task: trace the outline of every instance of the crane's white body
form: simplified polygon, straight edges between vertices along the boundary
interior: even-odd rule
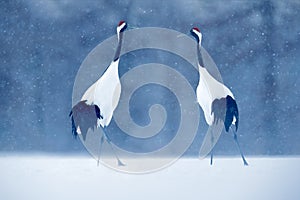
[[[212,113],[212,104],[215,99],[225,98],[228,95],[232,97],[234,100],[234,97],[231,91],[223,84],[218,81],[212,76],[209,73],[206,68],[203,67],[198,64],[200,77],[198,86],[197,87],[196,92],[197,96],[197,100],[204,113],[205,119],[208,125],[212,125],[214,120],[214,113]]]
[[[94,84],[89,87],[82,97],[81,101],[86,101],[86,105],[95,105],[99,107],[101,117],[97,119],[97,127],[105,127],[109,125],[112,119],[113,113],[117,106],[120,98],[121,90],[121,86],[118,72],[119,58],[121,46],[121,33],[122,29],[126,28],[126,23],[122,20],[117,27],[117,33],[118,41],[119,45],[116,51],[116,54],[114,59],[104,73]]]
[[[218,81],[209,73],[205,67],[206,66],[201,66],[199,62],[198,63],[199,75],[200,75],[199,79],[199,83],[196,90],[197,98],[197,100],[204,113],[205,117],[205,119],[208,125],[212,125],[214,121],[214,113],[212,113],[212,104],[214,100],[218,99],[225,98],[229,95],[230,96],[234,99],[234,97],[231,91],[222,83]],[[198,28],[195,28],[191,30],[197,37],[199,47],[198,49],[200,52],[200,49],[202,41],[202,34]],[[234,118],[232,124],[235,124],[236,119]]]
[[[120,98],[121,90],[121,86],[118,71],[119,58],[117,60],[112,62],[105,72],[94,84],[90,86],[84,94],[81,100],[82,101],[86,100],[86,104],[91,105],[97,105],[100,109],[100,113],[103,118],[97,119],[97,127],[102,126],[103,128],[109,125],[112,119],[113,113],[117,106]]]
[[[119,59],[121,52],[123,33],[127,26],[126,21],[120,21],[117,27],[118,44],[113,60],[101,77],[86,90],[81,99],[72,109],[69,115],[71,117],[72,125],[72,132],[75,137],[77,134],[81,134],[84,140],[85,140],[87,133],[90,128],[94,128],[95,126],[104,128],[109,125],[112,119],[113,114],[118,104],[120,98],[121,90],[121,85],[118,70],[119,63]],[[103,134],[100,140],[100,149],[99,153],[98,162],[99,163],[101,149],[104,139],[109,143],[118,161],[118,165],[124,165],[120,160],[117,155],[114,151],[111,141],[106,134],[107,133],[103,130]]]
[[[214,116],[215,114],[216,108],[214,106],[214,112],[212,112],[212,108],[213,104],[217,106],[219,101],[223,101],[223,103],[225,99],[226,104],[224,108],[220,107],[216,109],[224,109],[225,113],[224,124],[227,132],[232,123],[233,124],[236,125],[236,131],[238,126],[238,122],[236,117],[238,117],[238,111],[236,103],[233,95],[231,91],[222,83],[216,80],[208,71],[205,67],[203,61],[201,53],[201,49],[202,35],[199,29],[196,27],[191,30],[192,35],[194,35],[198,42],[197,50],[198,56],[199,79],[199,83],[196,90],[197,100],[204,113],[206,122],[210,127],[213,123],[217,123],[221,116]],[[204,140],[209,143],[208,147],[211,152],[211,165],[213,158],[213,152],[212,150],[215,143],[213,132],[215,131],[210,131],[210,141]],[[236,132],[233,132],[234,138],[236,142],[245,166],[248,164],[242,152],[238,142]],[[200,151],[200,155],[202,155],[203,149],[207,149],[207,143],[203,143]],[[220,115],[220,111],[221,110],[217,111],[217,115]],[[221,135],[215,135],[218,137]],[[217,121],[215,122],[215,118]],[[228,120],[230,124],[228,124]]]

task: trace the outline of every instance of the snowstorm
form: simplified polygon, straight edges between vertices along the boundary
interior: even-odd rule
[[[274,0],[254,1],[214,1],[178,0],[172,1],[98,0],[76,1],[66,0],[14,0],[10,1],[0,0],[0,92],[1,96],[0,113],[0,195],[7,199],[46,199],[48,193],[60,192],[61,196],[55,193],[55,199],[112,198],[145,199],[209,199],[296,199],[300,197],[294,186],[300,183],[296,176],[300,167],[300,81],[298,77],[300,72],[300,4],[298,0],[278,1]],[[144,154],[154,152],[173,142],[184,121],[190,123],[183,132],[182,140],[172,150],[180,149],[177,162],[171,162],[155,172],[141,176],[127,174],[100,164],[92,156],[98,157],[100,139],[89,132],[85,145],[81,137],[72,136],[72,121],[69,114],[73,107],[82,97],[86,89],[96,81],[114,59],[114,53],[117,47],[117,26],[122,19],[129,23],[124,35],[119,65],[119,75],[122,87],[120,101],[109,124],[104,130],[111,139],[113,146],[128,152]],[[197,103],[196,90],[199,80],[198,70],[190,60],[192,55],[196,55],[196,39],[189,33],[194,26],[202,30],[202,46],[207,54],[206,59],[212,59],[218,71],[216,79],[221,80],[234,95],[239,111],[238,137],[240,146],[249,164],[244,166],[231,132],[223,130],[214,147],[214,164],[210,165],[210,155],[205,159],[197,159],[208,128],[203,112]],[[148,30],[152,28],[174,31],[176,41],[169,44],[172,37],[154,36]],[[155,42],[163,47],[172,48],[173,52],[148,47]],[[32,178],[32,183],[28,187],[37,187],[37,191],[25,189]],[[129,36],[138,32],[143,40]],[[127,102],[127,113],[121,112]],[[191,42],[181,46],[180,40]],[[95,56],[93,52],[100,52],[101,48],[105,50]],[[148,140],[141,133],[149,133]],[[113,150],[106,144],[106,152]],[[186,59],[177,55],[186,53]],[[121,150],[119,157],[123,162]],[[156,194],[153,190],[162,192]],[[104,189],[104,193],[97,192]]]

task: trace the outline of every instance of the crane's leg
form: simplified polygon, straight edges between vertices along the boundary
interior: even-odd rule
[[[239,144],[236,133],[231,127],[232,133],[233,131],[233,136],[236,143],[240,152],[243,162],[245,166],[248,166],[248,164],[244,156]]]
[[[214,164],[213,163],[213,147],[211,151],[211,156],[210,165]],[[214,138],[212,134],[211,136],[211,143],[213,146],[214,142]]]
[[[106,134],[104,130],[103,132],[103,136],[110,146],[117,160],[118,164],[118,166],[124,166],[126,165],[122,162],[121,161],[116,153],[114,148],[113,147],[111,143],[111,141]]]
[[[214,164],[213,163],[213,148],[211,151],[211,156],[210,165]]]
[[[104,140],[103,136],[101,136],[100,143],[99,151],[98,155],[97,166],[99,166],[100,158],[102,147]]]

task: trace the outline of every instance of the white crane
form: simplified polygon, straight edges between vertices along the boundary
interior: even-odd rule
[[[226,86],[215,79],[208,71],[205,67],[202,57],[201,50],[202,34],[199,29],[195,27],[191,29],[191,33],[196,39],[198,44],[197,45],[198,64],[199,70],[199,83],[196,92],[197,96],[197,100],[204,113],[206,123],[210,126],[222,120],[226,131],[227,132],[231,129],[235,141],[239,149],[244,165],[248,165],[248,164],[241,150],[237,137],[236,133],[238,128],[239,118],[238,108],[234,97],[232,93]],[[213,158],[213,150],[211,150],[211,165]],[[235,129],[232,128],[232,125],[235,126]]]
[[[71,117],[72,125],[72,132],[75,137],[80,133],[85,141],[86,135],[89,128],[95,129],[95,127],[99,128],[101,126],[103,129],[109,125],[111,121],[114,111],[118,104],[120,97],[121,91],[121,87],[118,70],[119,60],[121,49],[123,37],[123,32],[127,27],[127,23],[124,21],[120,21],[117,27],[117,32],[118,44],[113,60],[101,77],[93,84],[89,87],[82,97],[80,102],[75,105],[72,109],[69,116]],[[119,165],[124,165],[120,160],[114,150],[112,146],[111,141],[104,130],[100,141],[100,152],[103,143],[103,137],[110,145],[117,159]],[[98,164],[100,158],[98,156]]]

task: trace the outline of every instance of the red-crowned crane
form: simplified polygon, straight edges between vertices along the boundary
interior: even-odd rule
[[[202,34],[199,29],[195,27],[190,30],[191,34],[196,38],[197,42],[197,54],[198,58],[199,78],[199,82],[198,86],[196,90],[197,100],[204,113],[206,123],[210,126],[222,120],[227,133],[231,129],[235,141],[239,149],[244,165],[248,165],[239,144],[236,133],[238,128],[239,118],[239,114],[237,104],[234,97],[232,93],[225,85],[218,81],[209,73],[204,64],[201,51]],[[211,151],[211,160],[210,164],[212,164],[213,156],[213,148]],[[235,126],[235,129],[232,127]]]
[[[121,90],[121,86],[119,76],[118,68],[124,30],[127,28],[127,23],[124,21],[120,21],[117,27],[117,32],[118,44],[113,60],[101,77],[94,83],[89,87],[82,97],[80,102],[75,105],[72,109],[70,113],[72,124],[72,132],[75,137],[80,133],[85,141],[87,133],[89,128],[95,129],[95,127],[99,128],[101,126],[104,130],[104,128],[110,124],[114,111],[118,104],[120,98]],[[109,143],[117,159],[119,165],[124,165],[120,160],[114,150],[112,146],[111,141],[103,129],[103,134],[100,140],[100,152],[104,139]],[[98,162],[99,164],[99,157]]]

